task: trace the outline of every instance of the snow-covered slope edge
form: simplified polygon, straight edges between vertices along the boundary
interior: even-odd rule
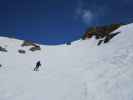
[[[27,53],[23,54],[18,53],[18,49],[22,49],[21,45],[23,41],[18,40],[0,37],[0,46],[4,47],[9,51],[5,52],[0,52],[0,63],[2,66],[0,69],[0,100],[115,100],[113,99],[122,100],[132,100],[133,96],[133,88],[132,84],[133,80],[133,70],[132,66],[133,58],[133,39],[132,41],[133,33],[133,24],[129,24],[121,27],[115,32],[120,31],[121,33],[112,39],[109,43],[98,46],[96,45],[97,41],[93,38],[88,40],[81,40],[73,42],[72,45],[68,45],[50,46],[40,45],[42,50],[34,52],[29,51],[29,47],[22,47]],[[38,60],[40,60],[42,64],[38,72],[34,72],[33,69],[35,65]]]

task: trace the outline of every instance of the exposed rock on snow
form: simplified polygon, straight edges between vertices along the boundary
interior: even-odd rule
[[[6,48],[5,48],[1,46],[0,47],[0,51],[3,52],[7,52]]]
[[[97,39],[103,38],[108,35],[112,32],[117,29],[121,26],[123,25],[121,24],[111,24],[111,25],[96,27],[92,27],[87,30],[82,38],[82,39],[91,38],[93,36],[95,36],[96,40]]]
[[[121,26],[123,25],[121,24],[111,24],[111,25],[96,27],[92,27],[88,29],[85,33],[82,38],[84,40],[85,39],[92,38],[94,35],[97,40],[98,38],[98,42],[97,45],[99,45],[103,43],[108,43],[112,38],[120,33],[121,32],[112,33],[113,31],[117,29]]]
[[[26,46],[30,46],[32,47],[28,50],[33,51],[41,50],[40,46],[30,41],[24,41],[22,45],[21,44],[22,47]]]
[[[17,51],[21,54],[25,54],[27,52],[24,50],[20,49]]]

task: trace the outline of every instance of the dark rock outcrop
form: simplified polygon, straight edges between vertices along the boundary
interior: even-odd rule
[[[30,50],[33,51],[41,50],[40,46],[33,46],[35,47],[31,47]]]
[[[31,48],[29,50],[33,52],[39,50],[41,50],[41,47],[38,45],[30,41],[24,41],[21,46],[23,47],[26,46],[31,46]]]
[[[24,41],[21,46],[23,47],[26,46],[36,46],[36,44],[30,41]]]
[[[25,54],[27,52],[24,50],[20,49],[17,51],[21,54]]]
[[[87,30],[83,36],[82,39],[90,38],[94,36],[95,36],[96,39],[100,39],[105,37],[115,30],[119,28],[119,27],[123,25],[124,24],[111,24],[111,25],[96,27],[92,27]]]
[[[82,38],[83,40],[88,38],[92,38],[93,36],[100,41],[98,43],[97,45],[101,45],[103,43],[107,43],[115,36],[121,32],[112,33],[113,31],[117,29],[124,24],[111,24],[111,25],[96,27],[92,27],[88,29],[85,33]]]
[[[105,37],[104,42],[104,43],[108,43],[113,37],[120,33],[121,32],[117,32],[115,33],[109,34]]]
[[[7,52],[7,50],[1,46],[0,47],[0,51],[3,52]]]

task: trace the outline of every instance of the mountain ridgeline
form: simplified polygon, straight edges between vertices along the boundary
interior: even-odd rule
[[[115,32],[114,31],[121,27],[121,26],[125,24],[112,24],[110,25],[100,26],[92,27],[88,28],[86,32],[85,32],[81,38],[83,39],[81,40],[91,39],[89,38],[95,37],[96,40],[98,40],[97,46],[98,44],[98,46],[102,44],[103,43],[107,43],[115,36],[120,33],[119,31]],[[24,40],[20,46],[21,46],[20,50],[19,48],[18,51],[20,54],[24,54],[27,52],[22,48],[26,47],[30,47],[29,50],[30,51],[34,52],[35,51],[41,50],[41,49],[40,45],[39,45],[35,43],[30,41]],[[9,51],[5,48],[7,47],[0,46],[0,52],[7,52]],[[71,42],[66,42],[66,45],[71,45]]]

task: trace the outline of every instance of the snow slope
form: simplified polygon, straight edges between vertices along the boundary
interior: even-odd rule
[[[133,98],[133,84],[132,86],[133,80],[133,38],[132,40],[133,34],[133,24],[129,24],[120,27],[116,32],[120,31],[121,33],[115,37],[108,43],[97,46],[97,41],[94,39],[83,40],[79,40],[74,42],[70,45],[63,45],[53,46],[41,45],[41,51],[32,52],[28,50],[30,47],[20,47],[23,41],[4,37],[0,37],[0,45],[6,48],[9,52],[0,52],[0,63],[2,66],[0,69],[0,100],[132,100]],[[39,59],[42,64],[38,72],[33,71],[34,66]],[[23,49],[27,52],[24,54],[18,53],[18,49]]]

